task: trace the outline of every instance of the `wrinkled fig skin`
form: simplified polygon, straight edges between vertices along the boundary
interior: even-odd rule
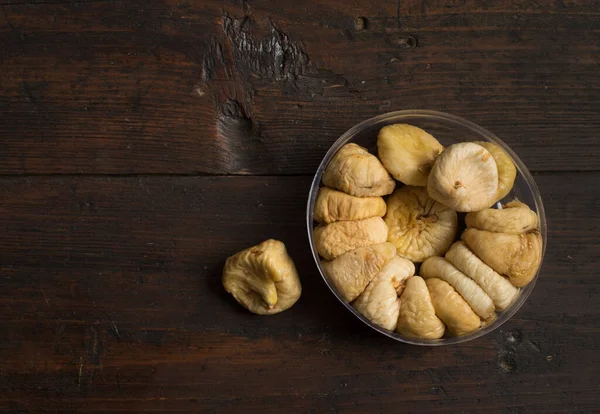
[[[396,330],[400,334],[405,336],[426,339],[438,339],[442,337],[445,331],[445,325],[436,315],[427,286],[423,278],[416,276],[412,276],[406,281],[406,285],[400,299],[400,310]]]
[[[448,146],[436,160],[428,178],[427,190],[431,198],[459,212],[477,211],[489,207],[495,202],[498,185],[498,170],[493,157],[484,147],[470,142],[464,142]]]
[[[432,135],[417,127],[406,124],[394,124],[382,128],[379,133],[377,143],[379,156],[384,166],[396,180],[408,185],[419,186],[425,186],[430,171],[437,156],[443,151],[443,147]]]
[[[326,186],[342,191],[348,194],[360,197],[373,196],[381,196],[389,194],[395,189],[395,182],[381,163],[377,157],[371,154],[364,148],[356,144],[351,143],[343,146],[332,159],[324,172],[322,180]]]
[[[327,260],[332,260],[342,254],[360,247],[386,242],[388,235],[388,228],[384,221],[381,217],[373,217],[368,219],[352,221],[342,221],[336,222],[323,226],[319,226],[314,229],[314,238],[317,251],[321,256]]]
[[[365,289],[366,287],[377,274],[396,254],[396,250],[394,245],[388,242],[364,247],[361,247],[343,254],[332,261],[322,261],[322,266],[328,280],[332,282],[336,289],[345,301],[349,303],[356,299]]]
[[[537,230],[524,234],[517,234],[497,233],[471,228],[467,228],[463,233],[461,238],[476,256],[498,273],[507,277],[514,286],[519,287],[527,285],[534,277],[541,263],[542,249],[542,239],[540,234]]]
[[[525,204],[519,201],[515,200],[504,205],[502,209],[485,209],[480,211],[468,213],[465,218],[467,227],[496,232],[517,234],[521,233],[525,233],[538,228],[538,215]]]
[[[488,295],[493,300],[496,310],[505,310],[514,300],[518,296],[519,290],[512,285],[510,281],[500,275],[478,258],[461,240],[454,243],[445,256],[445,257],[452,265],[475,281]]]
[[[283,243],[277,240],[269,239],[258,245],[242,251],[230,257],[226,261],[222,278],[223,285],[226,291],[233,295],[238,302],[253,313],[264,315],[279,313],[289,308],[297,301],[301,294],[301,286],[297,271],[293,262],[287,252]]]
[[[405,186],[392,193],[387,202],[387,212],[384,219],[389,228],[388,241],[393,242],[396,246],[399,255],[415,262],[421,262],[430,256],[443,255],[455,239],[457,230],[457,215],[455,211],[432,199],[428,196],[426,188],[421,187]]]
[[[496,196],[496,201],[501,200],[509,194],[513,187],[516,176],[516,168],[511,158],[504,150],[494,143],[481,141],[475,143],[482,146],[491,153],[496,163],[498,171],[498,188]]]
[[[383,217],[386,212],[386,203],[382,197],[357,197],[335,190],[326,187],[322,187],[319,192],[315,202],[314,213],[314,220],[322,224],[326,224],[339,221],[354,220],[359,220],[374,217]]]
[[[422,264],[420,271],[421,276],[426,279],[433,278],[438,278],[443,280],[450,284],[463,298],[480,318],[485,320],[493,316],[495,308],[492,300],[476,282],[458,270],[449,262],[441,257],[431,257]]]
[[[445,324],[450,334],[456,336],[464,335],[479,329],[481,325],[481,321],[468,304],[456,291],[449,283],[437,278],[429,278],[426,282],[436,314]]]
[[[389,261],[368,285],[363,293],[353,302],[353,307],[373,323],[383,328],[391,331],[395,330],[399,314],[400,306],[399,295],[403,292],[405,280],[414,275],[415,269],[414,264],[408,260],[396,256]]]

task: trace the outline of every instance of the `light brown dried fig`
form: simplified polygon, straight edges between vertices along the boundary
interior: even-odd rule
[[[513,187],[516,176],[516,168],[511,158],[504,150],[494,143],[484,141],[480,141],[475,143],[481,145],[491,153],[496,163],[498,170],[498,190],[495,198],[497,202],[507,196]]]
[[[494,305],[491,299],[476,282],[458,270],[449,262],[441,257],[430,257],[422,265],[420,269],[421,276],[426,279],[435,277],[443,280],[449,283],[463,298],[470,306],[477,315],[484,320],[490,318],[494,313]]]
[[[333,284],[339,293],[346,302],[352,302],[364,291],[366,287],[377,274],[396,254],[396,249],[394,245],[386,242],[369,246],[361,247],[345,253],[331,261],[322,261],[322,267],[327,277]]]
[[[453,287],[445,281],[438,278],[429,278],[426,282],[436,314],[445,324],[450,334],[457,336],[466,334],[477,330],[481,325],[481,320],[469,305]]]
[[[353,303],[354,308],[376,325],[391,331],[395,330],[398,319],[400,306],[399,295],[403,292],[405,280],[414,275],[415,269],[414,264],[408,260],[395,256],[390,262],[386,264]]]
[[[388,235],[388,228],[384,221],[381,217],[373,217],[364,220],[346,221],[341,221],[328,224],[323,226],[319,226],[314,229],[314,238],[317,251],[321,256],[327,260],[332,260],[344,253],[359,247],[386,242]]]
[[[326,186],[333,188],[358,197],[373,196],[383,196],[391,193],[395,186],[395,182],[381,163],[377,157],[371,154],[364,148],[354,143],[350,143],[343,146],[332,159],[324,172],[322,180]]]
[[[465,218],[467,227],[495,232],[510,233],[516,234],[523,233],[536,229],[538,226],[538,215],[525,204],[517,200],[514,200],[504,205],[502,209],[496,209],[492,208],[468,213]]]
[[[498,187],[498,170],[493,157],[484,147],[471,142],[462,142],[447,147],[436,160],[428,178],[427,189],[430,196],[437,201],[460,212],[477,211],[491,206],[496,200],[496,195]]]
[[[417,127],[406,124],[394,124],[383,127],[378,134],[378,153],[382,163],[395,179],[408,185],[419,186],[425,186],[430,171],[437,156],[443,151],[443,147],[432,135]]]
[[[233,295],[240,304],[252,312],[263,315],[274,314],[288,309],[297,301],[301,294],[301,286],[297,271],[293,262],[287,252],[283,243],[277,240],[269,239],[258,245],[242,251],[228,258],[224,266],[222,280],[225,290]]]
[[[461,238],[472,251],[485,263],[501,275],[506,275],[513,285],[519,287],[527,285],[534,277],[541,263],[542,251],[542,239],[539,231],[535,230],[525,234],[517,234],[497,233],[471,228],[467,228],[463,233]]]
[[[383,197],[357,197],[335,190],[325,187],[321,187],[315,202],[314,213],[314,220],[322,224],[326,224],[338,221],[355,220],[359,220],[374,217],[384,217],[386,210],[386,205]]]
[[[445,255],[446,260],[453,264],[456,268],[474,280],[488,295],[494,303],[497,310],[505,310],[514,300],[518,296],[519,290],[512,285],[508,280],[500,275],[482,261],[461,241],[456,241]]]
[[[436,316],[434,307],[425,281],[420,276],[413,276],[406,281],[406,285],[400,299],[400,309],[396,332],[406,336],[427,339],[438,339],[443,336],[445,329],[444,323]]]
[[[428,257],[438,255],[443,255],[455,239],[457,230],[457,215],[455,211],[434,200],[429,197],[425,188],[421,187],[405,186],[395,191],[389,198],[387,202],[387,212],[384,219],[389,228],[388,241],[395,244],[399,255],[415,262],[421,262]]]

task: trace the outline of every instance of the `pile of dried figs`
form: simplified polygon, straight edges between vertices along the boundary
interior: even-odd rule
[[[519,294],[519,289],[532,281],[541,263],[542,245],[537,214],[517,199],[500,205],[512,189],[517,173],[514,163],[502,148],[490,142],[465,142],[443,147],[432,135],[417,127],[405,123],[382,127],[377,138],[378,157],[355,143],[346,144],[334,156],[324,172],[314,208],[314,240],[326,276],[344,300],[376,325],[408,337],[430,339],[468,334],[493,321],[497,314],[511,305]],[[459,217],[465,220],[466,230],[458,237]]]

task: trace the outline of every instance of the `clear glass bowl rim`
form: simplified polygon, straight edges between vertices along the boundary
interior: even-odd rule
[[[325,275],[315,245],[313,235],[313,221],[314,205],[324,170],[338,150],[362,130],[378,124],[387,125],[393,123],[402,123],[405,118],[424,118],[466,128],[479,135],[481,139],[495,143],[510,155],[519,173],[526,182],[534,200],[536,210],[539,218],[540,230],[542,238],[542,264],[544,258],[547,241],[547,226],[544,208],[539,190],[531,174],[525,165],[512,149],[499,138],[486,129],[461,117],[441,112],[429,110],[400,110],[379,115],[359,123],[348,130],[334,142],[322,160],[312,181],[308,199],[306,220],[309,241],[313,257],[323,280],[334,295],[351,313],[371,328],[388,337],[397,341],[409,344],[427,346],[437,346],[457,344],[473,340],[494,331],[511,318],[522,307],[534,288],[542,267],[541,263],[533,280],[528,285],[521,289],[520,295],[509,308],[499,313],[497,319],[477,331],[467,335],[431,340],[407,337],[384,329],[374,324],[354,309],[350,304],[345,302]]]

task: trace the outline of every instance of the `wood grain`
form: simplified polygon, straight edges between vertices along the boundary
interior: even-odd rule
[[[591,411],[599,407],[598,365],[594,363],[600,342],[600,311],[597,305],[599,227],[596,186],[600,172],[579,173],[545,173],[536,176],[548,213],[549,241],[541,277],[533,293],[517,315],[496,332],[464,345],[435,349],[404,346],[367,329],[337,302],[318,274],[309,251],[304,217],[310,177],[45,177],[0,179],[0,307],[0,411],[67,411],[138,412],[142,410],[167,412],[190,411],[228,412],[251,411],[328,411],[379,412],[396,410],[437,412],[452,411],[480,412]],[[269,237],[283,239],[297,264],[305,287],[301,300],[289,311],[270,317],[258,317],[245,312],[220,286],[220,273],[226,256]]]
[[[420,1],[361,2],[345,6],[334,0],[316,0],[303,6],[264,0],[249,2],[188,1],[142,2],[102,1],[80,2],[46,0],[39,2],[7,1],[0,16],[0,136],[3,146],[0,156],[0,174],[312,174],[330,144],[353,124],[383,112],[413,108],[437,109],[466,117],[493,131],[510,145],[533,171],[597,170],[600,81],[597,74],[600,52],[600,26],[596,2],[537,1],[511,2],[472,1],[456,2]]]

